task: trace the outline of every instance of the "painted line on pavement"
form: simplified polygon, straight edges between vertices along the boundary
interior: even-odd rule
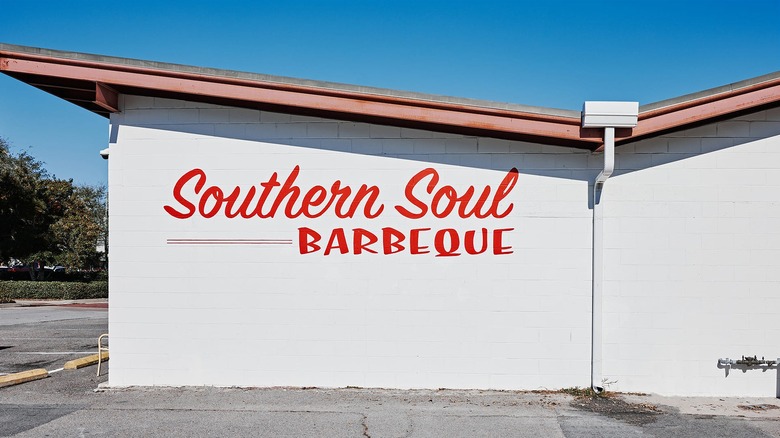
[[[7,352],[10,353],[20,355],[66,355],[89,354],[94,354],[94,350],[92,351],[81,351],[59,352]]]

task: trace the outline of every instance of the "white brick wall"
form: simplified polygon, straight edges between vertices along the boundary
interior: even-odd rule
[[[588,184],[600,170],[601,156],[566,148],[148,98],[122,96],[123,113],[111,116],[120,136],[111,147],[110,172],[112,385],[283,385],[537,389],[588,385],[590,372],[591,218]],[[618,170],[604,190],[606,265],[604,375],[620,390],[675,394],[774,395],[776,372],[732,372],[728,379],[716,365],[717,358],[745,354],[780,355],[776,349],[780,244],[776,223],[780,213],[779,112],[768,111],[618,148]],[[183,173],[198,166],[207,172],[208,183],[228,187],[257,185],[276,170],[283,179],[295,164],[302,166],[297,185],[328,184],[337,178],[354,187],[363,183],[380,186],[386,211],[377,219],[323,217],[315,219],[173,219],[162,208],[173,203],[172,186]],[[514,254],[442,258],[405,255],[300,255],[296,246],[175,246],[164,243],[171,238],[296,238],[299,225],[322,230],[361,227],[375,231],[385,227],[515,228],[508,235]],[[403,202],[403,189],[410,176],[427,167],[435,167],[444,182],[461,189],[471,184],[497,183],[512,166],[520,170],[519,180],[509,199],[515,208],[507,218],[486,220],[402,219],[391,206]]]
[[[497,388],[548,388],[583,385],[589,374],[590,213],[587,204],[587,153],[572,154],[567,149],[398,128],[125,96],[122,112],[111,119],[119,128],[119,141],[111,146],[110,172],[111,208],[111,285],[112,385],[260,385]],[[296,163],[301,166],[299,186],[342,180],[346,185],[373,184],[380,186],[387,211],[377,219],[224,219],[172,219],[162,208],[173,203],[172,186],[183,173],[196,167],[206,170],[208,181],[227,187],[255,185],[276,170],[282,179]],[[383,227],[516,228],[507,235],[515,253],[501,256],[489,255],[436,258],[428,255],[300,255],[295,244],[287,247],[177,247],[164,243],[171,238],[296,238],[299,225],[326,231],[334,227],[363,227],[376,232]],[[435,167],[444,182],[463,190],[467,185],[496,184],[515,166],[524,170],[509,200],[515,207],[509,218],[487,220],[403,219],[391,207],[403,201],[403,190],[410,177],[424,168]],[[565,178],[552,177],[563,170]]]
[[[780,311],[780,278],[777,274],[780,261],[780,179],[780,123],[767,121],[763,112],[637,143],[631,153],[617,148],[618,175],[608,181],[603,197],[605,208],[605,297],[604,376],[614,382],[613,388],[625,391],[648,391],[678,395],[748,395],[775,396],[778,389],[777,371],[732,371],[728,374],[717,366],[717,358],[756,355],[774,359],[780,356],[777,322]]]

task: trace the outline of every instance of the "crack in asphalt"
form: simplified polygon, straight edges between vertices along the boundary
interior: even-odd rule
[[[368,432],[367,417],[365,414],[362,414],[362,418],[361,423],[363,429],[362,432],[363,436],[367,438],[371,438],[371,437]]]

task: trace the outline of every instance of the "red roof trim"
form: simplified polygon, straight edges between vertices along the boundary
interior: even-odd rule
[[[0,71],[103,115],[115,110],[112,92],[158,95],[170,95],[178,98],[217,103],[229,102],[244,106],[272,107],[278,110],[352,120],[367,120],[373,122],[450,132],[470,132],[486,136],[520,139],[590,149],[600,149],[602,139],[599,130],[580,128],[580,118],[554,114],[538,113],[458,102],[389,95],[353,90],[189,72],[166,68],[130,65],[114,62],[55,56],[0,49]],[[780,78],[774,77],[765,81],[697,97],[640,113],[637,128],[617,131],[617,144],[623,144],[751,109],[780,103]],[[83,92],[95,89],[94,100],[84,99]],[[74,82],[86,84],[74,86]]]
[[[638,126],[633,130],[632,137],[646,136],[653,133],[693,124],[762,106],[780,102],[780,78],[731,91],[729,91],[641,113]]]
[[[515,134],[525,136],[546,143],[577,143],[578,147],[591,148],[599,145],[599,138],[582,138],[579,118],[539,114],[467,105],[304,86],[189,73],[36,55],[0,53],[1,59],[0,70],[11,73],[88,81],[105,84],[117,90],[125,87],[189,95],[208,102],[208,97],[253,102],[343,115],[348,119],[354,116],[368,116],[390,124],[406,121],[424,129],[428,125],[438,131],[448,126],[454,129],[471,128],[488,134],[493,130],[500,136]]]

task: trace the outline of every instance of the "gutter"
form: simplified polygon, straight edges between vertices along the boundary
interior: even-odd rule
[[[614,153],[615,143],[615,128],[632,128],[637,125],[638,113],[638,102],[585,102],[582,114],[582,128],[604,128],[604,143],[603,147],[604,161],[603,168],[594,181],[593,190],[592,255],[592,322],[591,355],[591,387],[595,393],[604,392],[602,376],[602,318],[604,233],[603,226],[603,205],[601,201],[601,196],[605,183],[614,171],[615,163]]]
[[[603,205],[601,201],[601,195],[605,182],[612,174],[614,170],[614,127],[605,127],[604,132],[604,165],[603,169],[596,178],[593,188],[592,254],[592,334],[591,357],[591,388],[597,393],[603,392],[602,381],[602,306],[603,284],[603,241],[604,237],[603,226]]]

